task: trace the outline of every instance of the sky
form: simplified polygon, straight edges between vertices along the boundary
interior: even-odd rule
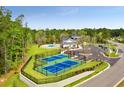
[[[124,28],[124,7],[119,6],[111,7],[113,6],[108,7],[110,6],[7,6],[6,8],[12,11],[12,18],[14,19],[21,14],[24,14],[25,18],[24,19],[24,23],[27,22],[29,27],[33,29],[44,29],[48,28],[53,29],[53,28],[60,29],[73,29],[90,28],[105,28],[103,27],[115,29],[118,28]]]

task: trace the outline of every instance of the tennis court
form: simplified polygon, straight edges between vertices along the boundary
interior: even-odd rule
[[[52,73],[57,73],[65,69],[70,68],[77,65],[78,64],[80,63],[74,61],[68,60],[66,60],[66,61],[52,65],[45,67],[43,69]]]
[[[45,76],[52,75],[58,75],[67,71],[76,67],[80,65],[80,62],[78,61],[73,60],[67,57],[69,56],[65,54],[57,54],[59,55],[49,56],[51,57],[42,58],[39,60],[43,60],[47,63],[41,66],[38,66],[36,70],[37,71],[41,73],[47,75]]]
[[[42,60],[49,62],[50,62],[60,59],[67,57],[67,55],[61,54],[53,56],[50,57],[44,58]]]

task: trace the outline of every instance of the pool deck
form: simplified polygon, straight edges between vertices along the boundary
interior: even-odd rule
[[[46,44],[39,47],[43,48],[60,48],[60,44]]]

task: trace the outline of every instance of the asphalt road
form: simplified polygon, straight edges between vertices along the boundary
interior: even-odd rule
[[[107,70],[102,73],[101,74],[97,76],[82,84],[78,85],[78,87],[112,87],[124,77],[124,45],[119,43],[115,43],[117,46],[118,44],[118,47],[122,50],[123,54],[122,52],[122,57],[119,59],[117,61],[114,65]]]
[[[101,49],[95,46],[91,46],[91,49],[92,55],[88,56],[88,60],[89,59],[102,60],[107,62],[112,66],[121,58],[110,58],[103,56],[103,54],[101,53],[105,52]],[[123,51],[119,50],[119,54],[120,53]]]

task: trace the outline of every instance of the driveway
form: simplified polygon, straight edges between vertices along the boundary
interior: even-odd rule
[[[78,87],[112,87],[124,77],[124,45],[119,43],[111,42],[113,43],[117,45],[118,45],[118,46],[122,51],[123,52],[121,58],[119,59],[115,59],[111,61],[111,59],[109,59],[109,63],[112,65],[113,65],[113,66],[99,75],[82,84],[78,85]],[[118,62],[115,62],[114,66],[113,63],[111,62],[116,61]],[[97,55],[96,53],[95,57]],[[108,59],[104,59],[107,60],[108,60]]]

